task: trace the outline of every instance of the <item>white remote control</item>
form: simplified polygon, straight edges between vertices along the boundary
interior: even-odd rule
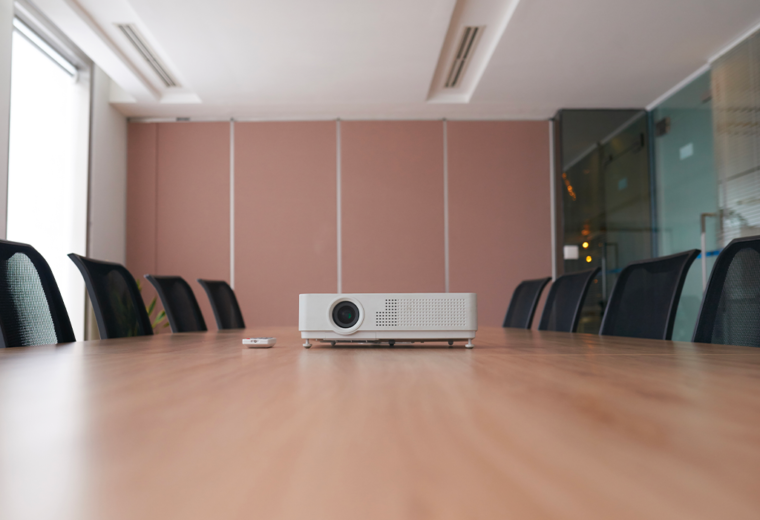
[[[250,348],[270,348],[276,344],[276,338],[272,337],[262,337],[258,338],[243,338],[242,343]]]

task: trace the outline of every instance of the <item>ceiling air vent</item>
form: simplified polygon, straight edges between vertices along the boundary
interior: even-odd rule
[[[162,80],[166,87],[178,87],[179,85],[168,72],[165,67],[146,41],[134,24],[117,24],[117,27],[121,30],[147,62]]]
[[[464,76],[465,71],[470,59],[474,53],[475,47],[479,38],[486,26],[466,26],[457,48],[457,53],[451,67],[445,84],[445,88],[455,88],[459,86]]]

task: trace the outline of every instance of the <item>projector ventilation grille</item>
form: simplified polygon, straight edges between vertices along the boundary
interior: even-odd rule
[[[465,300],[461,298],[456,299],[450,298],[398,298],[398,299],[385,299],[385,311],[376,311],[375,326],[380,327],[451,328],[464,327],[466,318]]]

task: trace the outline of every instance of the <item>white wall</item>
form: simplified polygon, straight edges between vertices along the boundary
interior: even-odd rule
[[[94,64],[91,121],[90,168],[90,195],[88,257],[126,264],[126,204],[127,174],[127,119],[110,105],[109,98],[111,87],[111,79],[98,66]]]
[[[13,19],[14,13],[13,0],[0,0],[0,238],[6,238],[7,194],[8,166],[9,134],[10,114],[11,64],[12,49]]]

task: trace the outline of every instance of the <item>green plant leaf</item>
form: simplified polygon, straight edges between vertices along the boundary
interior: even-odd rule
[[[156,328],[162,321],[166,319],[166,315],[164,310],[162,310],[158,315],[154,321],[152,325],[153,328]]]
[[[136,280],[137,287],[139,292],[143,291],[142,290],[141,282],[140,280]]]
[[[154,297],[151,301],[147,309],[147,312],[149,316],[153,313],[157,301],[157,297],[154,296]]]
[[[164,324],[163,327],[164,328],[169,327],[170,324],[168,322]]]

